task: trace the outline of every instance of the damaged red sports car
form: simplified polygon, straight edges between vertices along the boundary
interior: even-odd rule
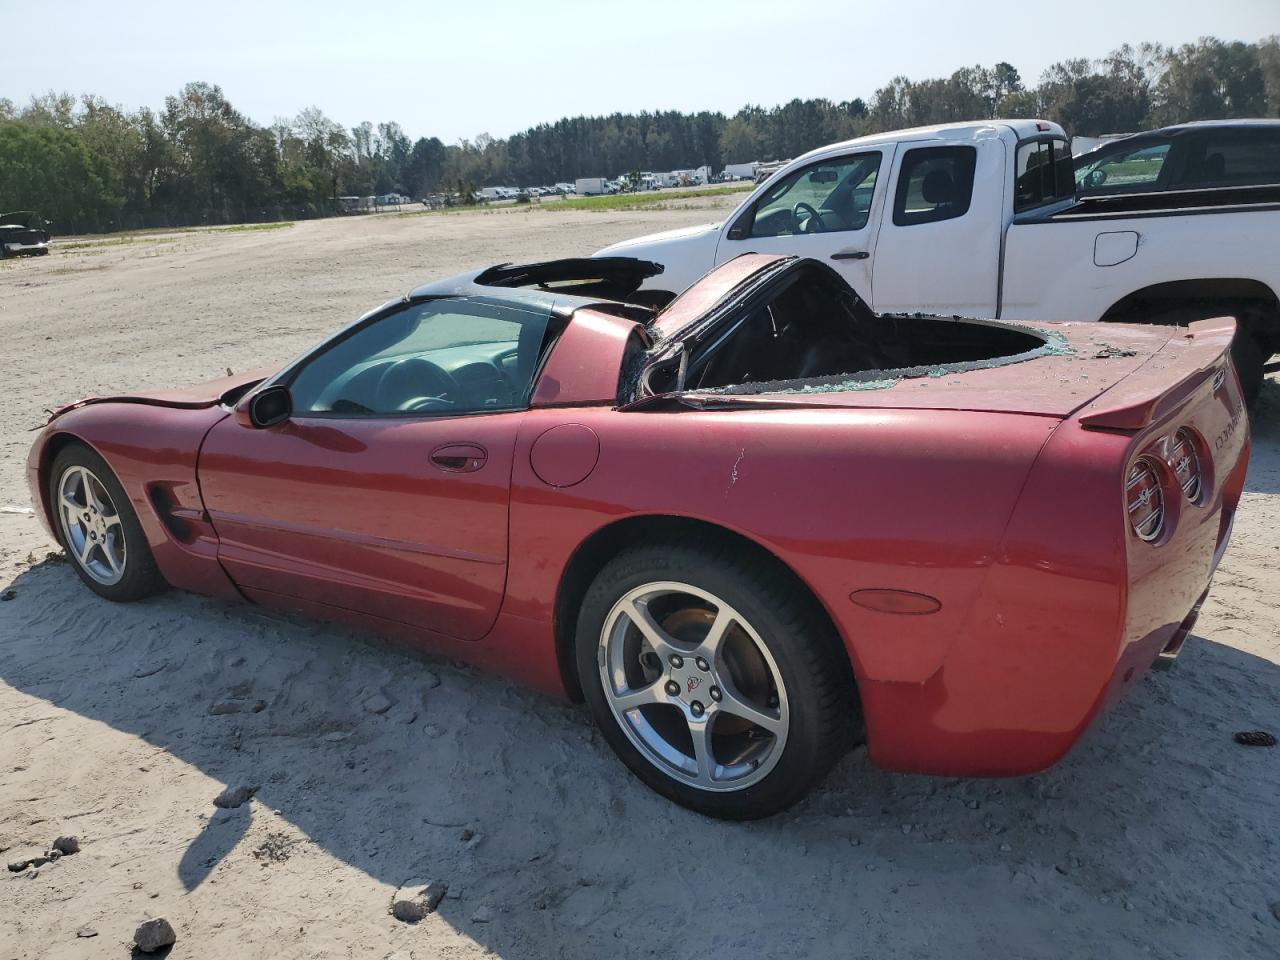
[[[302,610],[374,629],[586,703],[613,749],[639,778],[675,801],[713,816],[743,819],[771,814],[800,799],[860,737],[882,768],[953,775],[1013,775],[1039,770],[1062,758],[1109,701],[1136,684],[1151,664],[1177,656],[1228,541],[1249,455],[1248,423],[1228,353],[1233,321],[1206,321],[1184,328],[983,322],[923,316],[876,316],[821,262],[750,254],[718,268],[678,298],[639,287],[661,267],[624,258],[503,266],[421,288],[372,312],[278,372],[178,391],[87,399],[55,412],[29,454],[32,497],[84,583],[108,600],[135,600],[167,586]]]

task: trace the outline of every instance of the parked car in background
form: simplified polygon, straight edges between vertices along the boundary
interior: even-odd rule
[[[48,255],[50,237],[45,219],[31,211],[16,211],[9,213],[0,214],[0,258],[21,255]]]
[[[578,178],[574,185],[574,191],[577,195],[582,196],[604,195],[611,192],[609,182],[605,178],[595,177],[588,178]]]
[[[1179,652],[1227,545],[1247,466],[1250,432],[1228,357],[1231,320],[1195,324],[1183,337],[1166,328],[1116,326],[1101,350],[1093,324],[1024,325],[921,316],[877,318],[829,265],[816,261],[762,254],[737,258],[667,305],[637,289],[659,266],[629,259],[506,265],[425,286],[366,315],[282,369],[189,388],[87,399],[53,412],[27,461],[32,502],[86,587],[112,601],[137,600],[167,585],[311,613],[371,628],[587,703],[607,742],[645,783],[673,800],[712,816],[747,819],[777,812],[804,796],[858,738],[886,769],[957,776],[1026,774],[1058,762],[1105,707]]]
[[[1280,185],[1280,120],[1228,120],[1182,124],[1111,140],[1075,158],[1075,178],[1078,194],[1083,197],[1111,195]]]
[[[678,293],[714,266],[750,251],[816,257],[832,264],[878,313],[925,312],[980,318],[1031,320],[1073,319],[1185,325],[1196,320],[1227,315],[1240,321],[1233,356],[1248,397],[1260,389],[1266,360],[1280,348],[1280,188],[1223,186],[1153,196],[1134,193],[1077,196],[1073,161],[1061,126],[1038,120],[996,120],[893,131],[820,148],[788,164],[759,187],[724,221],[621,242],[599,252],[605,256],[632,256],[664,265],[666,271],[645,284]],[[1251,136],[1269,136],[1270,128],[1260,124]]]

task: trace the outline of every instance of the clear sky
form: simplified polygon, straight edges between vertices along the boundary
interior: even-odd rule
[[[1280,0],[1082,0],[1037,4],[1022,0],[890,0],[879,3],[833,0],[647,0],[622,4],[573,0],[477,2],[215,0],[201,3],[124,0],[0,0],[0,95],[20,104],[49,89],[96,93],[128,108],[162,106],[164,98],[192,79],[218,83],[237,109],[263,125],[314,104],[347,128],[363,120],[397,120],[411,138],[435,135],[449,143],[484,131],[500,137],[561,116],[662,109],[735,111],[747,102],[770,106],[798,97],[865,98],[897,74],[917,79],[948,74],[961,66],[1009,61],[1031,82],[1056,59],[1102,56],[1124,42],[1186,43],[1204,35],[1250,42],[1280,31]]]

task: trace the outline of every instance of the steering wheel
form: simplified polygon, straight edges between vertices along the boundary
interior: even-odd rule
[[[421,357],[409,357],[397,361],[388,366],[379,379],[375,393],[376,409],[380,412],[399,412],[447,409],[452,408],[457,400],[458,388],[456,381],[443,369],[436,364]]]
[[[803,201],[797,201],[792,208],[792,218],[795,231],[801,233],[799,214],[803,211],[807,211],[809,215],[803,233],[816,232],[826,232],[826,226],[818,210],[808,203]],[[817,230],[812,230],[813,224],[817,224]]]

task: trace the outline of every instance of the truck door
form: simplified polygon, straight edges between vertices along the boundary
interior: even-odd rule
[[[717,266],[745,253],[784,254],[819,259],[837,270],[863,299],[871,303],[873,290],[872,267],[875,254],[875,236],[885,192],[883,171],[891,164],[893,145],[820,159],[792,172],[761,192],[755,202],[739,213],[718,242],[714,261]]]
[[[967,143],[948,141],[921,141],[899,145],[899,160],[890,186],[875,252],[874,310],[881,313],[923,312],[979,318],[995,317],[997,308],[1001,238],[1004,212],[1005,146],[999,138]]]

